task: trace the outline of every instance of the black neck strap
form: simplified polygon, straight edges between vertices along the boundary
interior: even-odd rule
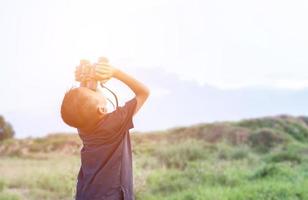
[[[111,90],[105,86],[104,87],[103,83],[100,83],[101,87],[106,89],[113,95],[116,102],[116,107],[114,104],[108,97],[107,100],[113,105],[114,109],[117,109],[118,107],[118,99],[115,93]]]

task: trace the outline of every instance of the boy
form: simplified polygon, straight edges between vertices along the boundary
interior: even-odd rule
[[[83,147],[81,150],[81,165],[78,177],[77,185],[76,200],[134,200],[133,192],[132,169],[132,156],[129,129],[134,127],[132,118],[144,104],[149,95],[149,89],[143,84],[124,72],[118,69],[113,67],[106,62],[97,65],[95,79],[98,81],[105,82],[111,78],[115,78],[121,81],[125,84],[135,93],[135,97],[126,102],[124,106],[117,107],[115,111],[108,113],[106,107],[106,99],[98,93],[86,87],[73,88],[66,93],[61,106],[61,116],[65,123],[78,129],[78,133],[83,143]]]

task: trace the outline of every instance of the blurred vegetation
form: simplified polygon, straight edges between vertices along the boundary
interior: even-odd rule
[[[134,187],[136,200],[258,200],[308,200],[308,118],[304,117],[278,116],[245,120],[237,122],[226,122],[207,124],[199,124],[188,127],[178,127],[162,131],[143,133],[136,132],[132,134],[134,165]],[[79,153],[81,142],[77,134],[54,134],[43,138],[11,139],[5,140],[0,143],[0,200],[14,199],[19,200],[59,199],[64,200],[73,199],[80,162]]]
[[[0,115],[0,141],[10,138],[13,138],[15,133],[12,126],[9,122],[5,121],[5,118],[4,117]]]

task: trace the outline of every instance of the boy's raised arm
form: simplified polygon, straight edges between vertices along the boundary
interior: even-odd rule
[[[113,77],[123,82],[124,83],[135,93],[137,102],[136,108],[133,114],[137,113],[147,99],[150,93],[148,88],[142,83],[131,76],[124,72],[119,69],[115,68],[110,65],[106,63],[102,64],[97,65],[96,70],[96,79],[99,80],[105,80],[111,78],[109,77]]]
[[[147,99],[150,93],[149,89],[142,83],[126,73],[118,69],[114,68],[113,69],[113,77],[123,82],[124,83],[135,93],[137,102],[136,108],[134,112],[134,114],[137,113]]]

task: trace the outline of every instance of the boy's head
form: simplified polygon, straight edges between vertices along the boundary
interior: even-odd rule
[[[79,87],[71,89],[66,93],[62,102],[61,109],[61,116],[64,122],[70,126],[77,128],[87,128],[93,125],[98,122],[98,120],[102,119],[107,112],[106,106],[107,102],[105,97],[99,93],[85,87]]]

